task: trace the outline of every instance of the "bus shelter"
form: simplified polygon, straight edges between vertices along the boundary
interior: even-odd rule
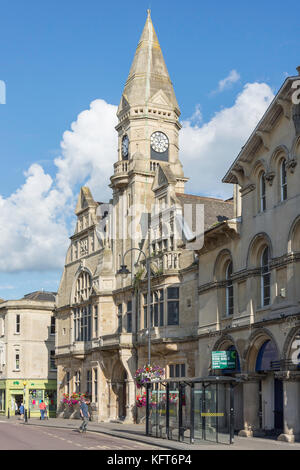
[[[234,436],[234,407],[233,390],[238,381],[231,377],[216,376],[205,378],[191,378],[169,379],[152,382],[147,384],[146,393],[146,435],[194,444],[203,441],[226,444],[232,444]]]

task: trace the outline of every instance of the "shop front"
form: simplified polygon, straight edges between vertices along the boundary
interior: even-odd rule
[[[57,400],[56,396],[57,392],[56,380],[48,380],[50,381],[40,380],[21,379],[19,380],[10,380],[2,381],[0,385],[0,414],[7,416],[15,416],[18,412],[21,403],[23,403],[27,412],[27,417],[38,417],[40,414],[39,405],[42,399],[46,404],[49,417],[56,417],[56,408]]]

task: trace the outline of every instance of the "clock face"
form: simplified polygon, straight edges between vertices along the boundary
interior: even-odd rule
[[[129,140],[127,135],[125,135],[122,140],[122,157],[126,157],[128,156],[129,144]]]
[[[167,136],[163,133],[158,131],[154,133],[153,133],[151,137],[151,146],[154,151],[158,153],[163,153],[168,149],[169,143]]]

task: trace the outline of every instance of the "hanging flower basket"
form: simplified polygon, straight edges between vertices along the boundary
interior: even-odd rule
[[[164,369],[159,366],[155,365],[152,366],[148,365],[137,370],[134,377],[135,383],[136,381],[137,388],[140,388],[146,385],[146,383],[151,383],[151,382],[159,380],[164,377],[165,371],[164,373]]]

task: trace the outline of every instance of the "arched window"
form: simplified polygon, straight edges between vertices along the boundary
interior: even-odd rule
[[[90,289],[92,284],[91,277],[88,272],[84,271],[79,275],[77,279],[74,297],[74,303],[79,303],[88,299],[90,294]]]
[[[266,184],[265,173],[262,173],[260,176],[259,183],[260,201],[260,212],[264,212],[266,209]]]
[[[260,371],[267,371],[274,370],[278,369],[279,365],[279,361],[278,352],[275,344],[272,340],[267,340],[261,347],[258,353],[256,361],[256,365],[255,370],[259,372]]]
[[[271,292],[271,278],[269,262],[270,262],[269,249],[269,247],[266,247],[263,251],[261,257],[261,304],[262,306],[266,306],[270,304]]]
[[[232,280],[233,266],[232,262],[230,261],[227,266],[226,271],[226,316],[230,316],[233,315],[234,311],[234,301],[233,284]]]
[[[280,187],[281,201],[283,201],[287,199],[287,180],[286,163],[286,159],[282,160],[280,167]]]

